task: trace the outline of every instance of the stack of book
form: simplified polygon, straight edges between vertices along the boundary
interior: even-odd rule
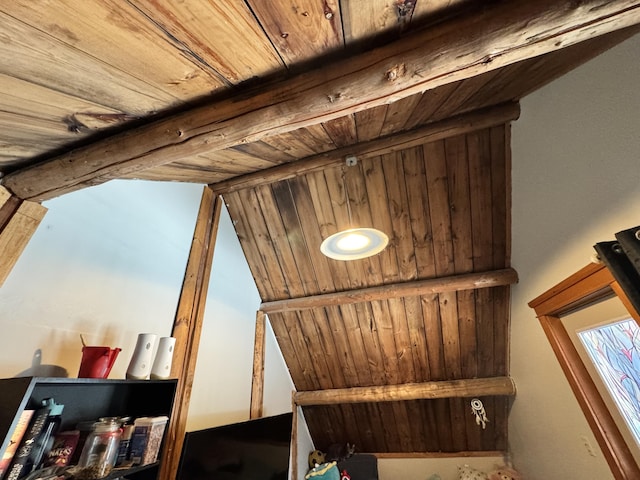
[[[64,405],[57,404],[51,399],[45,399],[41,408],[23,411],[10,437],[10,443],[0,459],[0,480],[21,480],[35,470],[47,467],[70,467],[83,447],[83,437],[80,430],[83,425],[79,424],[77,430],[57,432]],[[123,468],[146,465],[156,463],[168,420],[167,416],[137,417],[132,422],[130,418],[117,417],[122,424],[118,453],[115,466]],[[93,426],[93,421],[84,422],[89,427]],[[68,471],[73,474],[73,467]]]
[[[18,423],[11,435],[10,443],[0,461],[0,480],[17,480],[27,475],[32,471],[42,466],[45,452],[50,450],[54,435],[60,423],[61,416],[64,406],[56,403],[53,399],[45,399],[37,410],[24,410],[19,417]]]

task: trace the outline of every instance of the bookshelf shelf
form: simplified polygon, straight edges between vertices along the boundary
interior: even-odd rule
[[[64,405],[60,430],[72,430],[79,422],[96,420],[100,417],[129,416],[133,418],[149,416],[171,415],[176,389],[177,380],[119,380],[24,377],[20,378],[0,379],[0,456],[4,452],[9,443],[11,433],[17,426],[21,412],[26,409],[36,409],[45,398],[52,398],[58,403]],[[125,470],[114,470],[110,477],[117,478],[124,475],[131,480],[152,480],[157,478],[159,471],[159,462],[150,465],[138,466]]]

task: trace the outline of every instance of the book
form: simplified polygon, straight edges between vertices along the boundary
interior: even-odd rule
[[[27,463],[34,445],[45,428],[49,414],[49,408],[44,407],[35,411],[35,412],[27,430],[23,437],[7,471],[4,480],[17,480],[28,473]]]
[[[3,478],[14,456],[23,437],[26,432],[35,410],[26,409],[21,412],[18,422],[10,437],[10,441],[0,460],[0,479]]]

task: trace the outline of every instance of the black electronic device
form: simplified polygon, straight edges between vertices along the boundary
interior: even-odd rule
[[[186,433],[176,480],[288,480],[292,426],[292,413],[287,413],[238,423],[200,430]]]

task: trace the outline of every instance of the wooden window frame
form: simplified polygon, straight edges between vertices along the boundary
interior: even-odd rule
[[[564,315],[612,297],[617,296],[635,320],[640,326],[640,317],[608,269],[602,264],[589,264],[527,304],[536,311],[535,312],[584,414],[595,436],[609,466],[616,480],[632,480],[640,478],[640,469],[603,399],[561,320]]]

